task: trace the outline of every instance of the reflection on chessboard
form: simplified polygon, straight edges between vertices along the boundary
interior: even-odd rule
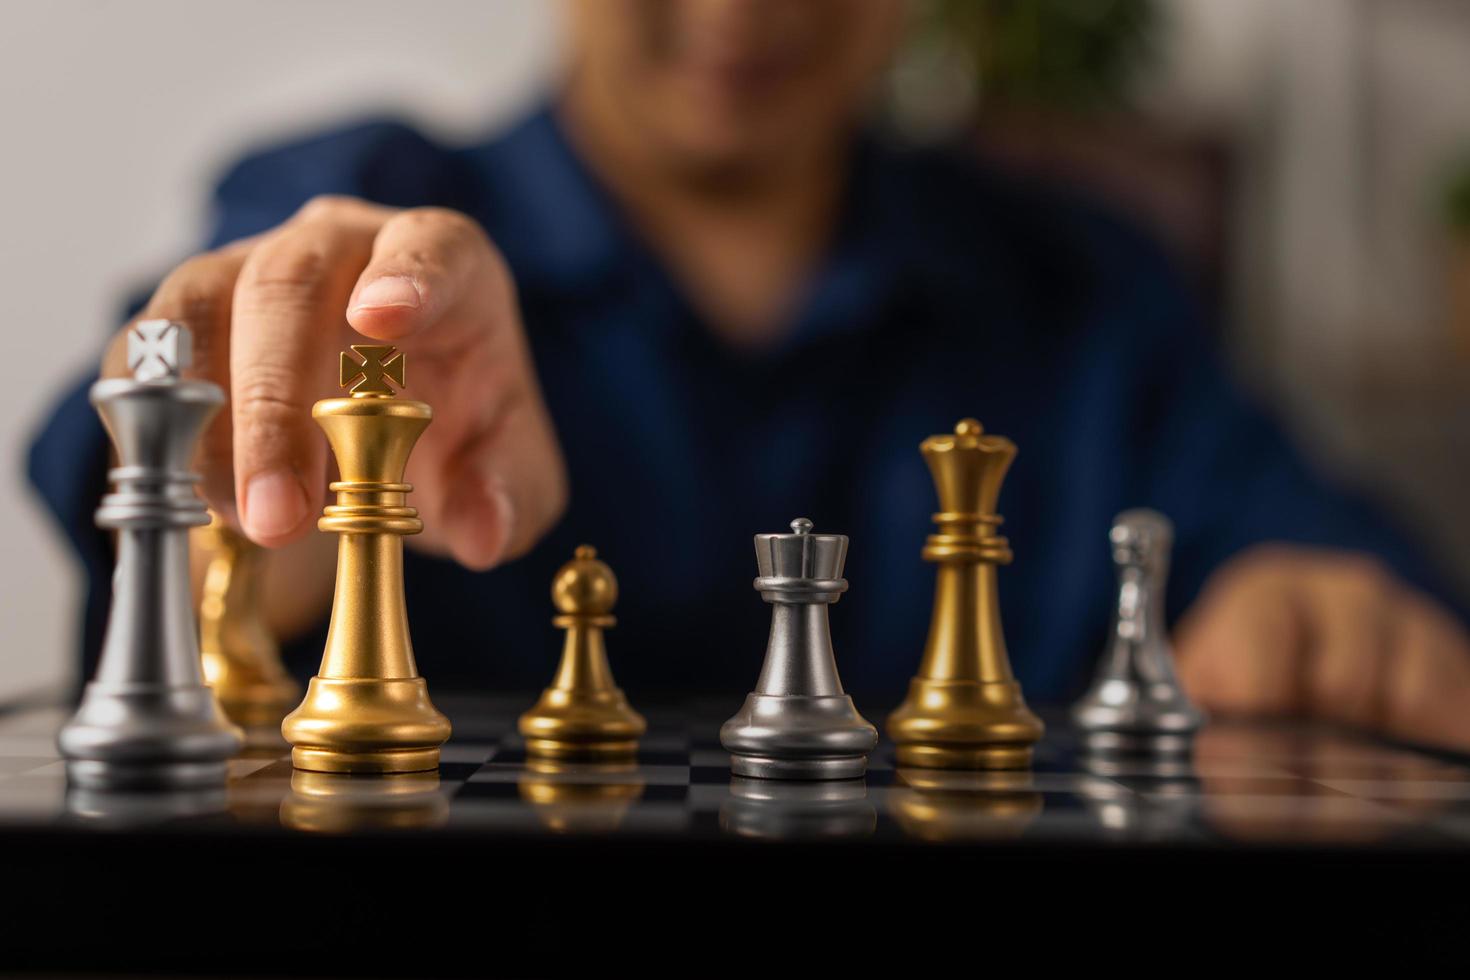
[[[530,761],[514,726],[517,701],[449,701],[456,732],[435,772],[366,777],[292,770],[288,746],[252,750],[232,761],[225,790],[131,793],[69,788],[52,740],[61,712],[40,712],[0,719],[0,820],[9,825],[137,830],[164,826],[316,833],[453,830],[520,835],[632,835],[641,837],[776,840],[884,839],[919,842],[1067,842],[1091,844],[1366,843],[1449,846],[1470,842],[1470,761],[1374,742],[1350,733],[1301,727],[1218,723],[1200,733],[1192,757],[1163,760],[1081,754],[1070,730],[1054,724],[1030,772],[962,772],[893,767],[891,745],[880,745],[866,778],[813,783],[733,777],[717,734],[725,708],[653,711],[637,760],[615,763]]]

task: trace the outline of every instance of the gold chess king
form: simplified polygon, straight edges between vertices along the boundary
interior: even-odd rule
[[[282,733],[293,746],[292,761],[297,768],[324,772],[385,773],[432,770],[438,766],[440,747],[450,735],[450,722],[431,704],[425,681],[418,676],[409,633],[403,586],[403,536],[422,531],[422,521],[404,499],[413,488],[402,480],[410,452],[433,416],[428,404],[394,397],[394,388],[405,385],[404,355],[388,345],[352,345],[354,355],[341,354],[340,383],[351,395],[316,402],[312,415],[327,434],[341,477],[329,487],[338,500],[325,508],[317,527],[340,536],[336,585],[326,647],[318,675],[311,679],[303,703],[282,722]]]

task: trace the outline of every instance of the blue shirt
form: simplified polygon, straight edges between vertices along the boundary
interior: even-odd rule
[[[1116,590],[1106,534],[1118,510],[1151,505],[1173,518],[1178,536],[1167,608],[1177,615],[1219,563],[1254,542],[1281,540],[1368,550],[1420,585],[1434,584],[1412,549],[1371,508],[1322,482],[1226,378],[1187,291],[1151,241],[1090,205],[986,171],[968,155],[896,150],[866,139],[855,150],[838,230],[780,343],[758,352],[734,350],[706,328],[676,283],[570,148],[553,114],[544,110],[484,145],[447,148],[398,123],[368,123],[253,156],[236,166],[220,184],[212,246],[275,226],[317,193],[349,194],[396,206],[442,205],[480,220],[512,267],[539,376],[569,464],[572,498],[565,520],[526,558],[484,574],[410,552],[406,569],[409,615],[420,668],[432,686],[535,690],[550,680],[560,648],[548,592],[553,574],[580,542],[592,543],[620,577],[619,623],[608,638],[615,674],[627,690],[714,690],[736,698],[753,685],[762,660],[769,613],[754,589],[753,533],[783,530],[798,515],[851,537],[848,593],[831,613],[840,669],[849,689],[896,703],[920,659],[931,610],[933,571],[918,557],[937,499],[917,443],[971,415],[1020,446],[999,502],[1016,560],[998,576],[1012,665],[1033,701],[1067,698],[1083,684],[1101,648]],[[31,477],[76,545],[89,573],[83,671],[90,676],[108,600],[111,557],[91,518],[103,488],[106,439],[80,386],[58,408],[31,450]],[[309,677],[319,661],[323,632],[287,646],[292,668]]]

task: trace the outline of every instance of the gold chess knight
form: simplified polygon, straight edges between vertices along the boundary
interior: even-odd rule
[[[300,698],[300,686],[287,674],[281,662],[278,645],[265,621],[258,601],[266,552],[213,516],[209,526],[193,530],[198,549],[207,557],[199,609],[200,648],[205,681],[212,689],[229,719],[252,732],[277,728],[284,716]]]
[[[921,556],[939,565],[930,631],[918,675],[912,680],[906,701],[888,718],[887,733],[896,746],[897,765],[952,769],[1004,769],[1028,767],[1044,726],[1024,703],[1021,690],[1012,673],[1002,630],[996,582],[996,566],[1012,561],[1008,541],[994,532],[1003,520],[995,511],[1001,484],[1017,449],[1008,438],[986,434],[977,420],[964,418],[949,435],[930,436],[920,447],[938,490],[940,511],[933,516],[939,532],[928,537]]]
[[[404,500],[413,487],[402,480],[411,449],[432,418],[431,408],[422,402],[394,397],[394,386],[405,386],[404,356],[389,345],[352,345],[354,355],[341,354],[340,383],[351,395],[318,401],[311,414],[325,432],[338,464],[340,479],[329,486],[338,502],[325,508],[318,529],[339,534],[337,578],[327,641],[319,674],[310,680],[304,702],[282,722],[282,733],[293,746],[292,761],[298,769],[344,773],[392,773],[437,769],[441,746],[450,735],[450,723],[430,702],[426,683],[417,673],[409,633],[403,583],[403,536],[420,532],[424,524]]]
[[[647,722],[629,705],[623,693],[615,684],[606,655],[603,631],[616,623],[611,613],[617,598],[617,581],[611,569],[596,557],[595,549],[584,544],[576,549],[573,560],[562,567],[553,580],[552,599],[560,613],[552,624],[567,631],[561,662],[552,685],[545,690],[535,706],[519,718],[519,730],[525,740],[527,755],[534,759],[559,760],[612,760],[633,758]]]

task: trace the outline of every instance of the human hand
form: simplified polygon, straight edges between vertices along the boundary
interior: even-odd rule
[[[556,522],[565,506],[568,482],[560,449],[540,393],[508,270],[496,249],[473,219],[443,208],[393,209],[350,198],[321,196],[272,231],[187,260],[162,282],[140,317],[184,321],[194,333],[193,375],[219,383],[230,395],[230,410],[216,418],[202,439],[200,461],[205,500],[259,544],[280,547],[312,530],[326,495],[328,452],[323,434],[310,416],[313,401],[338,394],[337,352],[366,339],[394,344],[408,354],[408,395],[431,403],[435,417],[412,454],[406,478],[416,487],[410,502],[424,514],[425,529],[415,546],[451,556],[469,568],[484,569],[523,553]],[[103,376],[125,375],[125,331],[115,338],[103,363]]]
[[[1463,626],[1435,601],[1413,590],[1373,559],[1359,554],[1271,544],[1246,552],[1219,568],[1177,628],[1175,638],[1180,678],[1197,704],[1218,715],[1304,716],[1374,730],[1395,738],[1470,750],[1470,640]]]

